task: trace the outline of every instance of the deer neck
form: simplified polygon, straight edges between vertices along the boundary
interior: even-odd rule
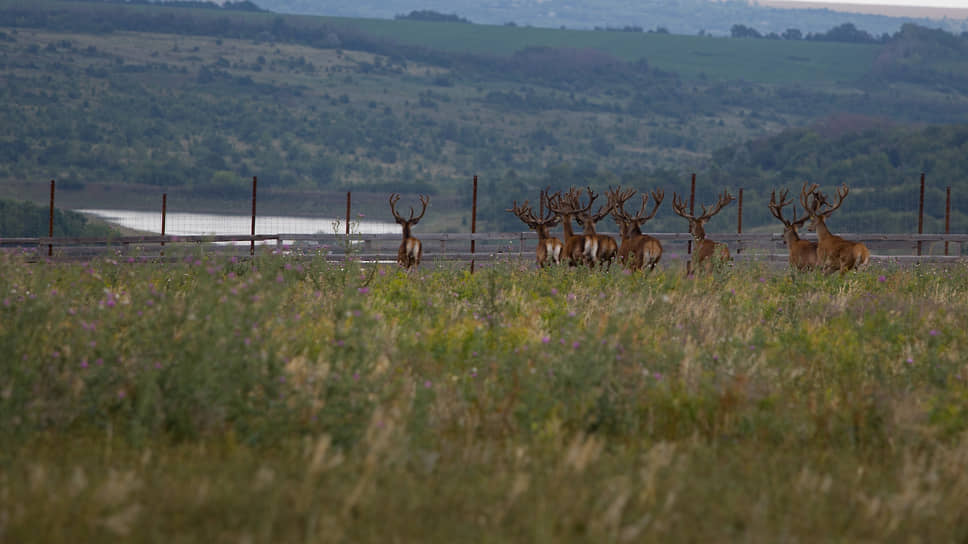
[[[588,235],[596,235],[595,223],[590,216],[584,216],[582,221],[583,227],[583,234]]]
[[[791,227],[784,228],[783,236],[785,241],[788,246],[792,246],[796,242],[800,240],[799,236],[795,229]]]
[[[574,235],[571,223],[571,215],[563,215],[562,220],[563,232],[566,238],[570,238],[574,236]]]
[[[815,230],[819,239],[829,239],[833,237],[833,235],[827,227],[825,223],[825,219],[821,217],[817,218],[815,226]]]
[[[534,228],[538,236],[539,240],[545,240],[551,237],[548,231],[548,227],[545,225],[539,225]]]
[[[405,240],[411,238],[411,226],[408,224],[404,223],[402,226],[403,230],[403,239]]]
[[[694,240],[697,245],[701,245],[704,241],[706,236],[703,226],[697,223],[696,222],[691,230]]]

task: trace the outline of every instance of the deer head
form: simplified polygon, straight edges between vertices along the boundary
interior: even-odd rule
[[[544,216],[540,217],[535,216],[532,209],[529,205],[529,201],[525,200],[524,205],[519,207],[515,199],[512,209],[507,209],[506,211],[513,213],[523,222],[538,233],[540,238],[545,238],[548,234],[548,229],[557,225],[561,219],[547,204],[545,199],[545,209]],[[542,199],[546,198],[543,194]]]
[[[827,196],[819,191],[819,185],[815,183],[808,187],[808,183],[804,183],[800,196],[801,205],[805,210],[812,221],[807,230],[820,232],[827,230],[825,222],[842,204],[849,191],[848,187],[845,183],[837,191],[837,195],[838,199],[835,205],[830,204]]]
[[[806,221],[810,220],[810,216],[806,215],[798,220],[795,205],[793,209],[793,220],[788,220],[783,217],[782,208],[792,203],[792,199],[787,199],[789,191],[785,189],[781,192],[779,202],[777,200],[775,191],[771,191],[771,199],[769,205],[769,210],[774,217],[784,224],[784,238],[789,245],[794,241],[799,240],[797,229],[801,227]]]
[[[410,228],[418,223],[425,213],[429,200],[429,196],[424,195],[420,195],[419,198],[422,204],[422,210],[419,216],[414,217],[414,210],[412,206],[410,209],[410,216],[406,219],[397,213],[395,206],[401,196],[397,193],[392,193],[389,199],[390,208],[396,222],[403,227],[404,238],[410,238]]]
[[[664,198],[664,191],[658,188],[651,193],[654,204],[651,213],[646,213],[649,197],[648,193],[642,193],[642,204],[637,214],[632,215],[624,210],[624,205],[635,193],[634,188],[623,191],[618,190],[609,193],[609,198],[613,203],[612,212],[613,218],[620,227],[623,239],[636,235],[641,234],[641,225],[652,219],[655,215]]]
[[[580,199],[580,191],[572,191],[569,195],[572,200],[571,207],[574,211],[574,216],[577,223],[582,226],[584,234],[595,234],[595,224],[610,213],[613,205],[611,201],[605,205],[600,207],[596,213],[591,213],[591,207],[599,195],[587,187],[587,192],[589,199],[588,204],[582,207]]]
[[[571,218],[581,211],[577,208],[576,204],[581,194],[581,190],[572,187],[564,195],[559,191],[553,194],[547,196],[545,203],[547,208],[553,213],[558,216],[564,227],[567,235],[571,235]]]
[[[717,202],[712,209],[707,211],[705,204],[701,206],[702,212],[698,217],[686,211],[686,206],[684,201],[674,192],[673,206],[674,212],[689,221],[689,231],[697,242],[699,242],[705,239],[704,225],[711,217],[715,215],[724,207],[734,200],[734,197],[725,190],[719,195]]]

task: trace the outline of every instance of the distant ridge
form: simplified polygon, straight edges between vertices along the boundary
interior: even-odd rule
[[[792,9],[827,9],[838,12],[872,14],[893,17],[905,17],[924,18],[940,20],[945,18],[960,20],[968,20],[968,8],[916,6],[906,6],[867,4],[843,3],[815,2],[803,0],[756,0],[759,5],[768,7]]]

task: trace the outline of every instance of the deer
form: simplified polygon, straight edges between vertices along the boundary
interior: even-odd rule
[[[562,254],[568,262],[569,266],[573,267],[585,262],[584,257],[585,236],[574,234],[571,224],[571,219],[579,211],[574,208],[580,191],[572,187],[565,197],[559,191],[547,198],[547,207],[560,217],[563,229],[564,243]],[[590,202],[588,208],[592,207]]]
[[[652,219],[655,215],[664,198],[664,191],[658,189],[651,192],[654,205],[651,212],[646,214],[649,197],[647,193],[642,193],[642,205],[637,214],[631,215],[624,210],[624,205],[635,193],[634,188],[626,191],[616,190],[609,193],[609,198],[615,202],[611,214],[619,227],[622,241],[617,253],[618,260],[630,271],[637,271],[648,265],[650,271],[654,269],[661,257],[663,249],[659,240],[641,232],[641,225]]]
[[[837,192],[838,201],[832,205],[824,194],[819,192],[819,185],[804,183],[800,196],[800,202],[811,220],[808,230],[815,231],[818,237],[817,252],[819,266],[826,272],[830,273],[837,269],[842,277],[846,272],[867,264],[870,258],[869,250],[863,243],[849,241],[839,236],[832,234],[826,225],[826,221],[842,204],[849,191],[845,183]]]
[[[610,270],[611,264],[617,253],[618,246],[614,239],[607,235],[596,233],[596,223],[608,215],[614,206],[614,202],[610,199],[606,205],[600,207],[596,213],[590,213],[592,205],[599,195],[587,186],[587,193],[590,199],[587,206],[582,207],[580,203],[580,193],[576,192],[572,193],[573,202],[572,208],[576,210],[575,218],[577,223],[583,227],[584,245],[584,260],[589,266],[606,265],[606,271]]]
[[[818,243],[801,239],[798,234],[797,229],[810,219],[809,214],[797,220],[796,208],[794,208],[792,221],[784,218],[781,209],[793,201],[788,199],[788,191],[784,189],[781,193],[777,203],[776,191],[771,192],[769,207],[771,214],[784,225],[783,237],[789,251],[789,264],[791,268],[801,271],[816,268],[819,262],[817,253]]]
[[[674,212],[689,221],[689,231],[694,240],[694,245],[692,257],[688,271],[698,270],[701,265],[705,265],[707,270],[711,269],[715,259],[724,262],[731,259],[728,247],[725,243],[719,243],[706,239],[704,224],[724,207],[735,199],[725,190],[719,196],[717,202],[709,212],[703,204],[701,213],[698,217],[686,211],[686,204],[674,191],[673,208]]]
[[[520,208],[515,200],[511,209],[505,210],[513,213],[523,222],[538,234],[538,243],[536,249],[536,260],[539,268],[543,268],[551,264],[559,265],[564,245],[559,239],[550,235],[548,229],[557,225],[561,218],[549,208],[545,214],[539,218],[535,216],[526,199]],[[542,200],[546,197],[542,195]]]
[[[392,193],[389,199],[391,211],[397,223],[401,225],[403,229],[403,239],[398,250],[397,263],[408,271],[412,270],[419,265],[422,255],[422,244],[420,240],[412,236],[411,229],[423,217],[429,202],[429,196],[424,195],[418,196],[423,206],[419,216],[414,217],[414,210],[411,206],[409,220],[396,213],[395,206],[401,196],[397,193]]]

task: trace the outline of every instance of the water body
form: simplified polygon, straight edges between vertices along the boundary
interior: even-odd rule
[[[192,213],[166,213],[165,234],[174,236],[247,235],[251,233],[251,216]],[[293,217],[289,216],[268,216],[256,215],[255,234],[322,234],[345,233],[345,219]],[[161,214],[157,212],[97,209],[78,209],[77,212],[92,215],[106,221],[123,227],[157,234],[161,233]],[[395,223],[372,221],[357,216],[351,223],[351,232],[368,234],[391,233],[400,233],[400,227]]]

